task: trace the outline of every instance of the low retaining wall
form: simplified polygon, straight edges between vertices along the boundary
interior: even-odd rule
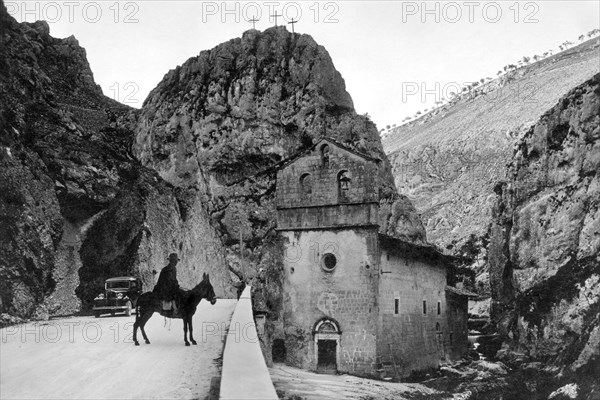
[[[220,395],[220,400],[240,400],[244,399],[277,400],[278,398],[261,350],[253,316],[251,297],[251,287],[247,286],[241,296],[235,309],[230,323],[223,356],[223,363],[221,376]]]

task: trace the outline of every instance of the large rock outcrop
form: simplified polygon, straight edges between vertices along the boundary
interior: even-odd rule
[[[559,368],[563,376],[569,374],[582,378],[598,376],[600,372],[600,107],[600,73],[592,79],[570,91],[531,128],[517,144],[507,175],[507,180],[496,185],[497,199],[493,208],[493,219],[488,250],[492,296],[492,317],[508,344],[534,359]]]
[[[376,127],[366,116],[357,115],[342,78],[325,49],[307,35],[290,33],[283,27],[274,27],[262,32],[250,29],[241,36],[203,52],[168,73],[145,101],[140,114],[133,151],[136,157],[176,187],[196,190],[206,204],[214,225],[218,230],[230,270],[240,279],[253,285],[255,308],[269,313],[269,322],[280,320],[282,287],[282,247],[276,231],[275,182],[277,169],[280,164],[325,136],[332,138],[359,151],[381,159],[379,195],[383,202],[380,211],[381,231],[411,241],[425,241],[425,230],[412,203],[396,191],[389,163],[384,153]],[[268,337],[274,328],[272,324],[266,324],[267,340],[262,347],[268,361],[271,349]]]
[[[84,50],[73,37],[59,39],[51,38],[47,22],[17,23],[0,3],[0,204],[0,311],[25,318],[70,314],[86,307],[101,288],[105,278],[117,275],[136,274],[143,278],[145,288],[150,289],[154,283],[154,271],[164,267],[169,252],[178,251],[183,259],[180,269],[182,286],[191,287],[200,280],[203,272],[212,272],[216,292],[221,296],[232,295],[224,255],[218,248],[197,245],[199,241],[218,241],[205,207],[192,190],[175,188],[163,180],[152,170],[142,166],[130,153],[136,116],[132,110],[102,95],[100,87],[95,84]]]
[[[274,175],[278,163],[307,147],[323,136],[331,137],[358,150],[382,158],[380,194],[385,203],[382,209],[382,230],[413,240],[425,240],[424,230],[412,203],[396,193],[389,163],[384,153],[374,124],[365,117],[356,114],[342,78],[335,69],[328,53],[309,36],[289,33],[283,26],[260,32],[256,30],[246,31],[243,36],[203,52],[168,73],[145,101],[139,118],[133,152],[144,164],[156,170],[166,180],[177,187],[194,188],[202,194],[225,245],[239,254],[239,247],[235,247],[241,236],[247,248],[257,259],[250,256],[249,263],[260,264],[260,247],[275,236]]]
[[[240,37],[201,53],[168,73],[145,101],[139,119],[133,151],[143,164],[156,170],[167,181],[178,187],[193,187],[206,196],[211,213],[221,228],[225,243],[232,243],[240,238],[240,229],[245,240],[263,237],[275,225],[272,217],[273,173],[277,163],[295,154],[323,136],[331,137],[362,152],[382,158],[380,195],[386,202],[382,213],[383,230],[413,240],[425,240],[425,232],[412,204],[397,194],[389,165],[374,124],[367,118],[356,114],[342,77],[335,69],[328,53],[309,36],[289,33],[284,26],[263,31],[249,30]],[[395,200],[401,201],[392,207]]]

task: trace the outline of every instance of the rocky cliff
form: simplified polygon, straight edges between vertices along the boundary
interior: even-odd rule
[[[492,208],[495,201],[494,186],[496,182],[506,176],[506,165],[510,160],[514,143],[549,109],[572,88],[586,81],[599,72],[600,42],[596,38],[533,64],[518,69],[482,85],[412,122],[393,129],[383,140],[384,149],[392,164],[395,181],[400,192],[408,196],[417,209],[426,227],[428,239],[451,254],[469,257],[482,285],[486,282],[488,230],[492,217]]]
[[[340,73],[336,71],[329,54],[308,35],[290,33],[283,27],[274,27],[262,32],[255,30],[246,31],[241,38],[231,40],[188,60],[182,65],[168,72],[144,102],[139,118],[133,150],[136,157],[175,187],[195,191],[206,205],[213,225],[217,228],[230,270],[240,280],[253,285],[255,308],[268,312],[270,323],[280,319],[281,292],[282,246],[276,232],[275,182],[277,169],[280,164],[325,136],[332,138],[354,149],[381,159],[379,195],[383,202],[380,211],[381,231],[411,241],[425,242],[425,231],[412,203],[396,191],[389,162],[383,151],[376,127],[367,117],[357,115]],[[263,349],[268,361],[271,347],[266,343]],[[267,333],[271,332],[273,324],[267,324]]]
[[[264,237],[274,226],[272,197],[274,188],[273,172],[278,163],[309,146],[323,136],[331,137],[360,151],[382,159],[380,196],[386,203],[382,210],[383,231],[421,242],[425,237],[424,230],[411,202],[397,194],[388,162],[374,124],[367,118],[356,114],[342,78],[325,49],[307,35],[292,34],[283,27],[263,31],[249,30],[243,36],[202,52],[168,73],[143,103],[132,151],[142,163],[156,170],[167,181],[178,187],[194,187],[204,196],[214,220],[220,228],[226,245],[238,241],[240,234],[249,242]]]
[[[343,80],[325,49],[307,35],[291,34],[283,26],[261,32],[254,30],[246,31],[241,38],[231,40],[188,60],[181,66],[169,72],[144,102],[137,127],[133,152],[143,164],[154,169],[166,180],[177,187],[196,190],[208,207],[208,211],[225,247],[230,268],[240,279],[250,281],[263,268],[270,294],[260,301],[268,310],[277,303],[280,262],[275,262],[281,250],[276,246],[275,193],[275,175],[278,164],[311,145],[321,137],[328,136],[360,151],[382,159],[380,195],[383,201],[381,209],[382,231],[414,241],[425,241],[425,232],[411,201],[396,192],[389,163],[385,155],[375,126],[368,118],[356,114]],[[240,240],[245,250],[243,256],[244,270],[241,269]],[[254,286],[264,284],[264,279],[255,281]]]
[[[89,305],[105,278],[117,275],[139,275],[149,290],[168,253],[176,250],[183,260],[178,269],[182,286],[192,286],[203,272],[210,272],[218,296],[233,296],[236,281],[252,281],[260,294],[257,307],[276,312],[281,248],[275,234],[274,177],[277,165],[326,135],[358,150],[381,158],[381,231],[413,241],[425,241],[424,228],[411,202],[396,192],[390,168],[375,127],[367,117],[357,115],[343,81],[324,48],[316,44],[310,36],[289,33],[282,27],[261,32],[254,30],[191,59],[166,74],[138,112],[106,98],[95,81],[84,51],[75,38],[53,39],[45,22],[18,24],[1,6],[2,24],[1,95],[0,208],[1,228],[0,259],[1,311],[24,317],[69,314]]]
[[[492,211],[493,219],[488,250],[492,296],[492,317],[511,349],[522,353],[520,358],[539,361],[563,378],[570,376],[579,379],[597,377],[600,371],[600,105],[600,73],[592,79],[573,89],[531,127],[517,143],[505,180],[495,186],[496,197]],[[596,396],[600,389],[596,387]]]
[[[180,282],[189,288],[200,280],[203,272],[211,272],[218,295],[231,295],[223,253],[217,249],[198,246],[198,240],[210,240],[217,237],[210,224],[206,209],[190,190],[173,187],[150,169],[143,167],[130,153],[136,116],[132,110],[102,95],[100,87],[95,84],[85,53],[75,38],[53,39],[45,22],[17,23],[0,3],[0,223],[0,311],[24,318],[70,314],[88,306],[107,277],[132,274],[142,276],[145,290],[154,285],[154,272],[165,266],[168,252],[175,251],[181,253]]]

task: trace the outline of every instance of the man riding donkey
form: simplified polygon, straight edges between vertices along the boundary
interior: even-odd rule
[[[161,270],[158,280],[153,290],[153,291],[162,302],[162,306],[163,310],[172,310],[173,316],[177,313],[180,306],[179,285],[177,278],[177,273],[176,266],[179,260],[177,253],[171,253],[168,258],[169,260],[169,264]]]

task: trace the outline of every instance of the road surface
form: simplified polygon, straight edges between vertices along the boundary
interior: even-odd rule
[[[282,364],[276,363],[269,370],[275,387],[281,397],[290,398],[297,396],[305,400],[364,400],[368,399],[387,400],[407,400],[413,398],[443,398],[440,393],[421,384],[415,383],[398,383],[367,379],[343,374],[337,375],[318,374],[313,372],[303,370]]]
[[[205,398],[209,393],[211,377],[219,376],[219,361],[223,348],[223,341],[236,301],[219,299],[213,307],[203,299],[194,317],[194,336],[199,345],[186,347],[183,341],[183,324],[181,320],[171,320],[170,330],[164,326],[165,319],[156,313],[145,326],[151,344],[146,345],[138,333],[139,346],[134,346],[132,338],[134,316],[107,316],[96,319],[92,317],[75,317],[21,325],[1,329],[0,356],[0,399],[190,399]]]

